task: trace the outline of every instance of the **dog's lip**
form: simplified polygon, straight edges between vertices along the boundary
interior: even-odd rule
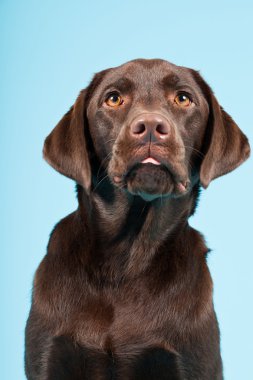
[[[116,176],[116,174],[113,178],[114,182],[118,184],[122,181],[122,176]]]
[[[177,178],[176,180],[174,179],[175,190],[177,194],[182,194],[180,195],[186,194],[189,190],[191,186],[191,184],[189,178]],[[139,164],[149,164],[158,166],[162,166],[166,168],[169,172],[169,168],[165,165],[152,157],[148,157],[142,161],[139,161]],[[121,185],[125,179],[127,175],[120,175],[116,174],[113,176],[113,180],[116,185]]]
[[[190,181],[186,180],[188,181],[184,181],[178,182],[175,184],[177,191],[181,194],[183,194],[187,192],[189,188],[190,184]]]
[[[156,166],[162,165],[162,163],[153,157],[149,156],[148,157],[142,160],[136,160],[136,161],[131,167],[132,169],[135,165],[142,164],[149,164],[158,165]],[[116,174],[116,175],[113,176],[113,180],[116,184],[120,184],[122,181],[122,179],[127,175],[125,174],[121,175],[121,176]]]
[[[149,152],[146,156],[146,158],[142,157],[137,157],[130,163],[125,172],[121,174],[119,173],[114,173],[112,177],[113,181],[117,186],[121,186],[126,187],[127,185],[127,179],[128,175],[133,169],[139,165],[146,165],[155,166],[158,168],[162,168],[168,171],[174,180],[175,192],[182,195],[187,194],[191,187],[191,183],[186,173],[181,175],[175,170],[173,166],[162,157],[159,156],[154,153]]]

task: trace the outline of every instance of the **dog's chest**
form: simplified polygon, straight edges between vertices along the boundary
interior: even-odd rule
[[[180,318],[177,317],[178,311],[171,299],[169,293],[163,292],[152,297],[149,292],[141,287],[129,293],[129,289],[119,289],[113,293],[110,289],[109,295],[105,293],[102,295],[88,299],[79,314],[75,316],[75,323],[72,324],[75,330],[73,333],[82,344],[100,347],[104,347],[111,341],[119,347],[124,347],[133,344],[137,342],[149,345],[155,343],[160,344],[165,341],[172,339],[171,332],[177,333],[179,319],[182,319],[184,313],[182,309]]]

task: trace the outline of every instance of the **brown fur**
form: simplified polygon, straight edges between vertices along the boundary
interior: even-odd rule
[[[146,379],[222,380],[222,370],[219,343],[219,332],[212,300],[212,282],[206,262],[207,247],[202,236],[188,225],[188,219],[195,209],[201,183],[205,189],[213,179],[234,169],[248,157],[250,149],[246,138],[232,119],[219,105],[210,88],[197,72],[159,60],[135,60],[119,67],[106,70],[96,75],[87,89],[82,90],[74,105],[45,140],[44,157],[57,171],[77,181],[78,209],[58,223],[51,234],[47,254],[38,268],[34,281],[32,306],[26,329],[26,372],[28,380],[107,379],[133,380]],[[183,90],[191,93],[193,103],[186,110],[174,104],[175,93]],[[112,109],[105,104],[105,95],[111,90],[119,92],[125,101],[121,106]],[[163,165],[140,164],[149,155]],[[161,118],[161,125],[156,130],[155,117]],[[138,130],[140,121],[145,125],[144,134]]]

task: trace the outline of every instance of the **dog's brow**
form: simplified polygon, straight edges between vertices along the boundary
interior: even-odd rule
[[[121,92],[128,92],[133,89],[134,85],[132,81],[125,77],[122,77],[117,80],[111,83],[108,86],[107,85],[105,90],[107,90],[111,88],[113,88],[117,89]]]
[[[173,73],[173,74],[168,75],[162,79],[161,84],[162,87],[166,89],[181,90],[183,91],[184,90],[189,92],[194,96],[196,103],[198,98],[196,92],[193,87],[188,84],[185,80],[183,80]]]
[[[170,88],[175,86],[176,85],[177,85],[180,80],[180,79],[175,73],[171,73],[171,74],[165,76],[161,81],[162,86],[166,88]]]

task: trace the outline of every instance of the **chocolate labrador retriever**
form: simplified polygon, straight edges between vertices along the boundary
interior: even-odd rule
[[[194,212],[201,186],[207,188],[211,180],[233,170],[249,156],[250,149],[247,139],[232,119],[218,103],[210,88],[197,71],[156,59],[150,60],[138,59],[96,74],[88,88],[82,90],[75,103],[47,138],[44,147],[44,157],[56,170],[77,181],[78,209],[58,223],[51,234],[47,253],[35,274],[32,306],[26,329],[26,353],[25,357],[26,375],[29,380],[117,380],[222,380],[222,367],[219,344],[219,331],[212,300],[212,282],[206,262],[208,249],[201,234],[189,226],[188,219]]]

